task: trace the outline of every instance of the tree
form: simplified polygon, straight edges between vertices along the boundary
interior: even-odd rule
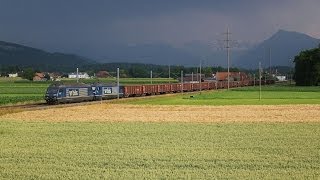
[[[32,80],[33,80],[34,74],[35,76],[35,71],[33,69],[29,68],[25,69],[22,73],[21,76],[23,79]]]
[[[295,71],[294,78],[295,76],[296,85],[305,86],[317,86],[320,82],[320,48],[314,48],[316,49],[306,50],[308,51],[303,51],[297,56],[296,56],[294,61],[295,63]]]
[[[205,74],[206,77],[212,77],[213,72],[211,67],[204,67],[202,71],[202,74]]]

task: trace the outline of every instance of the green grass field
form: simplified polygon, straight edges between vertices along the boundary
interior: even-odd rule
[[[230,179],[318,179],[320,175],[320,123],[241,123],[219,124],[171,123],[61,123],[37,122],[0,121],[0,179],[180,179],[213,179],[217,178]]]
[[[269,105],[292,104],[320,104],[320,87],[304,87],[286,86],[275,85],[271,86],[262,86],[262,98],[263,99],[259,100],[259,87],[247,87],[228,90],[217,90],[202,92],[196,92],[192,94],[186,92],[184,95],[157,97],[146,99],[135,99],[128,101],[119,103],[142,104],[167,105]]]
[[[44,96],[47,88],[49,84],[46,82],[32,82],[15,78],[0,78],[0,105],[4,105],[22,103],[27,103],[44,102]]]

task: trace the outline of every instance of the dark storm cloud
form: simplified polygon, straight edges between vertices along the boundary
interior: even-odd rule
[[[265,1],[261,0],[230,0],[226,1],[220,0],[96,0],[0,0],[0,40],[15,42],[37,47],[52,51],[68,52],[97,57],[103,57],[104,48],[113,44],[126,44],[163,42],[175,45],[180,45],[186,42],[196,40],[208,42],[223,38],[222,33],[228,25],[233,32],[233,38],[240,40],[260,41],[269,36],[280,28],[302,32],[319,37],[319,30],[320,26],[318,22],[320,1],[316,0],[284,0],[280,1],[274,0]]]

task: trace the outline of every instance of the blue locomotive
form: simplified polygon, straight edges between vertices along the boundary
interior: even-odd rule
[[[119,96],[121,99],[124,95],[124,87],[120,85],[118,90],[118,86],[111,84],[94,84],[92,85],[91,85],[93,90],[96,92],[94,92],[95,96],[95,99],[114,99],[118,97],[118,93],[119,91]]]
[[[89,101],[107,99],[113,99],[118,97],[118,86],[112,85],[113,84],[108,85],[104,84],[91,84],[93,85],[85,84],[53,84],[47,88],[47,91],[45,97],[46,102],[49,104],[69,103],[78,102]],[[123,97],[124,93],[123,94],[124,88],[125,87],[121,86],[119,88],[119,98]]]

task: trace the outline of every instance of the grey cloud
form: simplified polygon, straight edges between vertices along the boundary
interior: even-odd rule
[[[308,0],[304,1],[296,0],[270,0],[266,1],[260,0],[255,1],[249,0],[204,0],[200,1],[190,0],[66,0],[0,0],[0,40],[15,42],[37,47],[52,51],[69,52],[98,58],[105,56],[104,49],[113,44],[145,43],[162,42],[177,46],[193,40],[208,42],[224,39],[222,34],[229,25],[233,33],[232,38],[239,40],[261,41],[275,32],[280,28],[306,33],[319,37],[320,26],[318,22],[320,1],[316,0]]]

